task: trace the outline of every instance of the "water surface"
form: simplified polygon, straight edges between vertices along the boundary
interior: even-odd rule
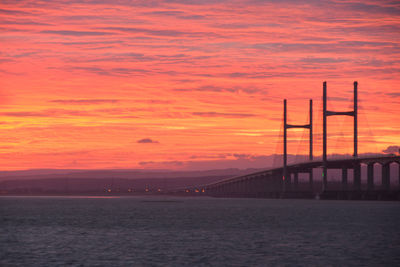
[[[54,266],[61,265],[84,266],[400,266],[400,203],[395,202],[290,200],[260,199],[173,198],[145,197],[100,198],[96,197],[0,197],[0,266]]]

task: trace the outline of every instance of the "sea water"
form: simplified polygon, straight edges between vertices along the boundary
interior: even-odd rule
[[[400,202],[395,202],[253,199],[154,197],[86,197],[0,197],[0,266],[400,266]]]

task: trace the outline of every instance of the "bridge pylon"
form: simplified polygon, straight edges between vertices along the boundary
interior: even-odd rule
[[[323,191],[327,188],[327,137],[327,117],[330,116],[344,115],[345,116],[352,116],[354,119],[354,136],[353,134],[354,149],[353,156],[355,160],[358,156],[358,133],[357,135],[358,128],[357,123],[358,103],[357,94],[358,84],[356,80],[353,84],[354,86],[354,101],[353,110],[349,111],[342,112],[332,111],[327,110],[327,83],[325,80],[323,83],[323,175]],[[360,164],[355,161],[353,166],[354,170],[354,190],[361,190],[361,171]],[[347,184],[347,174],[346,177],[342,182]]]
[[[287,101],[288,100],[284,99],[284,140],[283,145],[284,143],[283,152],[283,191],[287,191],[291,189],[291,174],[288,175],[287,166],[287,130],[293,128],[302,128],[309,129],[309,160],[312,161],[313,159],[313,119],[312,121],[313,113],[313,108],[312,99],[310,99],[309,104],[309,123],[304,125],[296,125],[287,123]],[[310,184],[312,187],[312,170],[313,169],[309,170]],[[295,180],[297,176],[297,173],[295,173]],[[297,185],[297,179],[294,184]]]

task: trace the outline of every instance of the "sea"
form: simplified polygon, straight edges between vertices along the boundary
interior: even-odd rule
[[[236,199],[230,198],[141,196],[137,197],[64,196],[22,197],[0,197],[0,266],[400,266],[400,202],[266,199]]]

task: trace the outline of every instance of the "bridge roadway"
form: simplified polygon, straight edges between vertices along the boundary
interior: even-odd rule
[[[312,198],[316,196],[322,195],[328,198],[352,199],[350,198],[361,199],[366,198],[373,199],[388,198],[393,198],[394,193],[396,199],[400,198],[400,189],[391,188],[390,177],[390,164],[395,163],[399,164],[398,178],[400,187],[400,156],[388,155],[389,156],[362,157],[347,159],[328,160],[327,169],[342,169],[342,175],[341,188],[333,190],[329,188],[329,184],[319,192],[313,188],[313,169],[319,168],[323,168],[323,161],[314,161],[292,164],[287,166],[288,179],[283,180],[283,168],[274,168],[241,176],[231,178],[202,186],[197,191],[203,192],[210,196],[223,197],[256,197],[279,198]],[[382,167],[382,184],[378,189],[374,184],[374,165],[379,163]],[[366,189],[362,190],[361,181],[361,164],[367,165],[367,185]],[[309,175],[308,186],[304,189],[304,182],[301,189],[299,183],[298,177],[299,173],[306,173]],[[348,169],[354,169],[353,187],[349,189],[347,181]]]

